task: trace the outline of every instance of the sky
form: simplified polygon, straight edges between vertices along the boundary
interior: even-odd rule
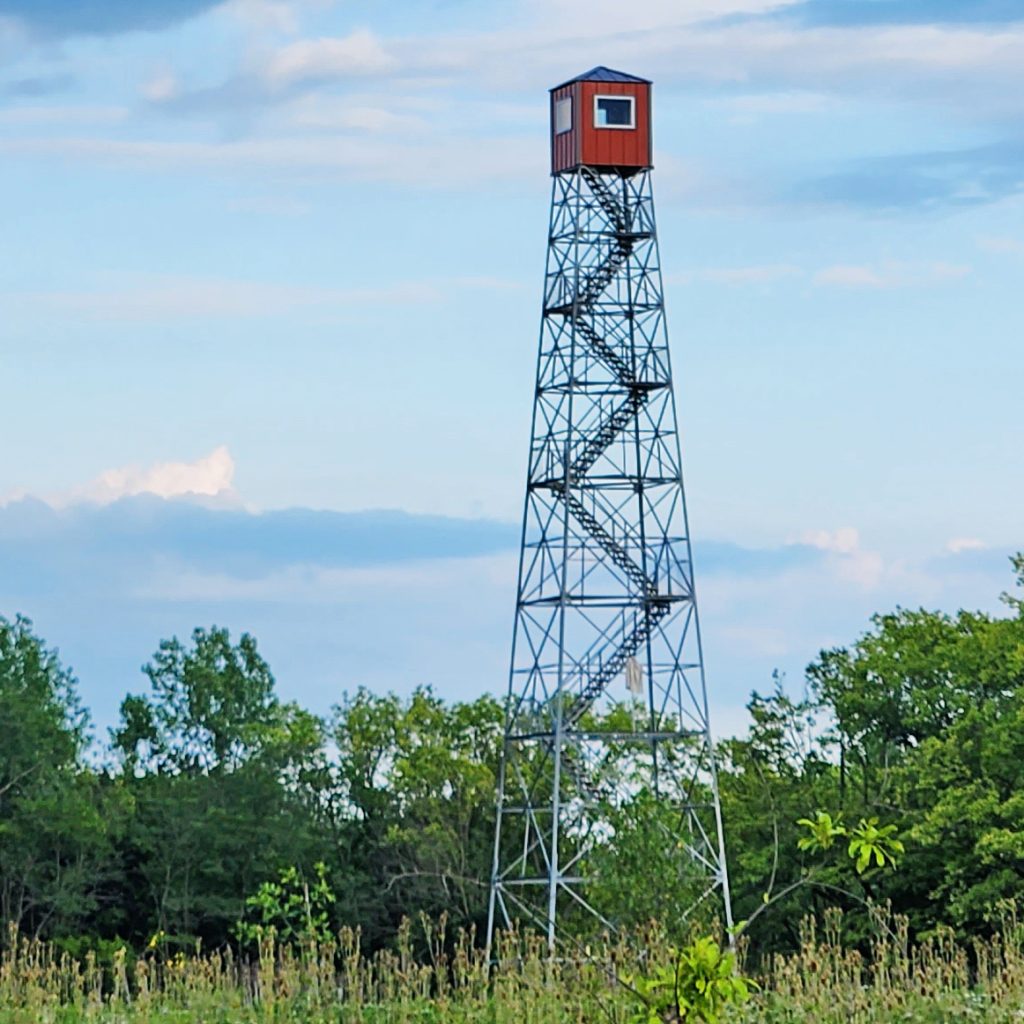
[[[599,63],[654,79],[655,194],[713,724],[722,734],[743,728],[745,700],[779,669],[795,690],[819,649],[853,642],[875,612],[904,607],[1001,609],[1024,506],[1019,382],[1024,378],[1024,7],[1015,0],[426,0],[90,0],[0,0],[0,615],[26,614],[75,672],[101,736],[162,637],[213,624],[256,634],[284,696],[321,712],[358,685],[406,694],[421,683],[454,700],[506,689],[549,196],[547,88]]]

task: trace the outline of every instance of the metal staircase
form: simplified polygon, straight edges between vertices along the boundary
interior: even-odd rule
[[[635,382],[632,370],[622,357],[579,313],[587,311],[577,305],[575,313],[572,305],[563,308],[573,325],[577,335],[581,336],[595,354],[614,372],[618,382],[631,387]]]
[[[565,725],[575,725],[602,695],[610,684],[624,669],[629,658],[635,656],[652,634],[657,625],[671,610],[672,602],[667,599],[649,601],[631,629],[612,654],[610,658],[602,663],[595,673],[589,674],[580,692],[564,714],[563,720]]]
[[[648,401],[649,390],[632,390],[625,401],[615,408],[611,414],[601,425],[597,432],[586,440],[579,453],[571,462],[569,473],[570,485],[575,481],[582,479],[591,468]]]
[[[585,527],[591,537],[598,541],[611,560],[633,583],[641,594],[650,599],[657,596],[657,586],[600,521],[592,514],[572,491],[566,492],[559,482],[552,487],[563,501],[564,501],[579,523]]]
[[[659,594],[657,583],[572,490],[633,421],[648,402],[652,388],[638,380],[629,360],[595,329],[589,318],[593,319],[594,305],[632,254],[637,239],[649,237],[646,233],[631,233],[629,211],[597,173],[585,167],[579,171],[606,218],[615,237],[603,262],[592,272],[579,278],[579,289],[570,302],[553,310],[569,319],[574,332],[614,374],[617,382],[630,390],[627,396],[588,438],[568,466],[568,474],[557,474],[547,483],[590,537],[592,537],[644,598],[643,609],[629,629],[623,631],[609,657],[602,659],[596,671],[583,670],[580,691],[566,711],[566,724],[577,724],[625,667],[628,659],[637,654],[672,608],[672,599]]]
[[[626,211],[622,203],[598,172],[589,167],[583,166],[580,170],[580,174],[587,183],[592,195],[596,198],[604,210],[615,230],[621,234],[628,231],[629,219],[626,215]]]

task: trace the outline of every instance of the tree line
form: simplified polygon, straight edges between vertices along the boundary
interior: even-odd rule
[[[504,713],[495,697],[446,703],[425,687],[404,698],[358,690],[344,696],[328,717],[279,698],[273,676],[253,637],[213,627],[162,642],[145,668],[145,691],[124,698],[118,723],[103,743],[94,738],[73,677],[25,618],[0,619],[0,923],[79,952],[117,940],[141,949],[154,942],[210,948],[240,941],[240,926],[281,879],[330,895],[317,905],[327,928],[359,927],[367,949],[391,944],[405,917],[446,915],[452,926],[483,929]],[[718,744],[719,777],[736,917],[751,922],[747,938],[760,951],[797,947],[802,918],[827,906],[856,907],[889,901],[920,936],[948,927],[964,937],[991,932],[1024,887],[1024,598],[1006,593],[1006,615],[900,609],[874,617],[867,631],[847,647],[823,651],[809,666],[797,697],[780,681],[750,698],[748,733]],[[648,794],[637,792],[619,814],[622,845],[604,850],[601,883],[619,895],[619,917],[639,921],[651,913],[645,876],[654,868],[638,844]],[[906,852],[899,870],[854,872],[830,839],[873,820],[892,830]],[[1018,585],[1024,587],[1024,555],[1013,559]]]

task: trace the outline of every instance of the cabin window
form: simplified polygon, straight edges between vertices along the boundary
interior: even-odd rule
[[[596,95],[595,100],[595,110],[594,123],[597,128],[631,129],[635,127],[635,118],[634,114],[635,100],[632,96],[606,96]]]
[[[555,107],[555,134],[561,134],[570,131],[572,127],[572,101],[571,97],[556,100]]]

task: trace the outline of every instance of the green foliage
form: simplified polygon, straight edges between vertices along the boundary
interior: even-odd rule
[[[446,704],[428,688],[418,688],[406,701],[394,696],[376,696],[363,689],[345,697],[335,711],[331,731],[338,753],[337,779],[346,812],[354,817],[361,851],[369,878],[346,901],[360,908],[361,923],[371,941],[376,941],[404,915],[414,910],[435,918],[445,912],[457,927],[483,924],[492,851],[495,790],[504,719],[503,706],[487,695],[468,703]]]
[[[129,766],[147,765],[163,771],[189,772],[230,770],[249,758],[265,738],[265,730],[274,725],[279,709],[270,668],[258,653],[255,639],[244,633],[234,646],[226,629],[195,629],[189,649],[176,638],[165,640],[144,670],[151,683],[152,697],[128,696],[122,704],[122,725],[113,737]]]
[[[635,994],[642,1005],[630,1018],[632,1024],[663,1024],[667,1022],[702,1022],[706,1024],[717,1024],[728,1009],[746,1002],[755,983],[739,975],[734,954],[726,951],[711,937],[698,937],[681,949],[669,948],[670,962],[659,966],[646,974],[623,975],[621,979],[625,986]]]
[[[491,698],[448,704],[425,688],[404,699],[355,690],[327,721],[277,697],[273,675],[252,637],[213,627],[162,642],[146,668],[146,692],[128,696],[108,747],[93,746],[73,676],[24,620],[0,621],[0,922],[72,947],[116,952],[122,939],[139,952],[158,934],[157,949],[220,948],[232,941],[235,922],[294,933],[296,887],[280,874],[283,864],[337,896],[312,913],[317,929],[359,928],[366,949],[393,948],[403,915],[449,916],[455,926],[481,929],[486,916],[497,770],[503,734],[503,708]],[[751,696],[749,733],[719,744],[718,772],[736,917],[748,921],[742,937],[751,962],[798,947],[804,918],[835,902],[845,910],[841,935],[863,954],[878,937],[863,906],[894,906],[916,938],[952,931],[963,941],[993,933],[1003,906],[1024,892],[1024,602],[1020,589],[1005,597],[1004,615],[900,609],[874,617],[866,633],[847,646],[822,652],[808,669],[806,690],[791,692],[777,676],[767,693]],[[626,705],[589,711],[586,728],[609,736],[589,767],[598,801],[612,779],[631,797],[603,807],[605,822],[583,862],[595,896],[619,921],[680,920],[695,893],[670,812],[635,773],[637,750],[615,736],[631,729],[636,709]],[[659,755],[667,772],[690,778],[694,752],[683,745]],[[570,860],[580,851],[581,836],[566,833],[560,851]],[[1013,572],[1024,585],[1024,556],[1017,556]],[[504,837],[513,849],[523,839],[511,827]],[[694,799],[706,798],[698,773]]]
[[[745,936],[755,954],[792,948],[801,916],[834,901],[848,908],[887,901],[908,916],[914,935],[952,926],[962,938],[991,931],[995,903],[1021,894],[1024,855],[1024,711],[1024,604],[1019,596],[1004,595],[1012,615],[998,617],[967,611],[950,614],[903,609],[873,618],[870,630],[849,647],[823,652],[808,670],[809,691],[798,701],[781,690],[752,698],[750,735],[722,744],[723,766],[719,770],[736,916],[754,920]],[[843,920],[851,940],[870,941],[855,914]],[[1024,583],[1024,556],[1013,560],[1019,583]],[[828,808],[828,818],[805,817],[808,808]],[[772,903],[771,913],[757,914],[766,900]]]
[[[608,806],[604,811],[609,835],[591,851],[585,865],[590,897],[612,919],[626,928],[638,927],[652,920],[662,922],[674,941],[683,941],[693,922],[688,916],[706,888],[706,876],[701,866],[683,853],[684,846],[677,829],[678,810],[645,787],[620,806]],[[702,924],[711,925],[715,908],[708,906],[706,919],[698,918]],[[658,878],[659,885],[650,885],[650,878]]]
[[[295,866],[289,866],[280,872],[278,882],[263,882],[256,892],[245,900],[247,919],[237,923],[235,930],[236,937],[245,945],[258,943],[269,935],[286,944],[296,942],[306,945],[327,943],[331,937],[330,910],[337,900],[327,880],[327,867],[322,861],[314,865],[314,879],[309,883]]]
[[[37,934],[53,934],[84,929],[100,910],[99,896],[106,881],[113,843],[129,805],[121,788],[108,786],[83,764],[89,721],[77,698],[75,679],[33,633],[30,621],[20,617],[12,623],[0,617],[0,924],[14,923]]]
[[[128,931],[138,941],[162,931],[181,944],[195,937],[216,946],[226,941],[243,912],[245,899],[285,863],[308,869],[328,856],[337,839],[324,812],[324,796],[331,784],[323,722],[295,705],[280,703],[274,692],[274,680],[252,637],[244,634],[235,645],[226,629],[196,630],[188,647],[176,639],[163,642],[146,671],[152,685],[149,695],[127,698],[114,742],[123,759],[122,781],[134,800],[134,813],[120,848],[124,864],[132,866],[124,881],[133,912]]]
[[[841,822],[842,815],[837,815],[834,821],[831,814],[819,810],[813,819],[803,818],[799,819],[797,824],[806,828],[810,834],[799,837],[797,845],[801,851],[819,852],[829,850],[833,845],[836,839],[847,835],[847,831]]]
[[[896,837],[897,826],[893,824],[880,826],[876,817],[862,820],[849,833],[848,856],[854,860],[857,873],[863,875],[871,866],[873,860],[876,867],[896,867],[899,859],[905,851],[904,843]]]
[[[817,853],[830,850],[838,838],[848,838],[847,852],[854,865],[858,875],[864,875],[873,864],[879,868],[888,867],[895,868],[905,849],[903,842],[897,836],[897,826],[893,824],[880,826],[878,817],[862,818],[854,828],[848,829],[841,823],[841,814],[834,817],[827,812],[818,810],[813,818],[800,818],[797,823],[809,832],[798,840],[798,849]]]

